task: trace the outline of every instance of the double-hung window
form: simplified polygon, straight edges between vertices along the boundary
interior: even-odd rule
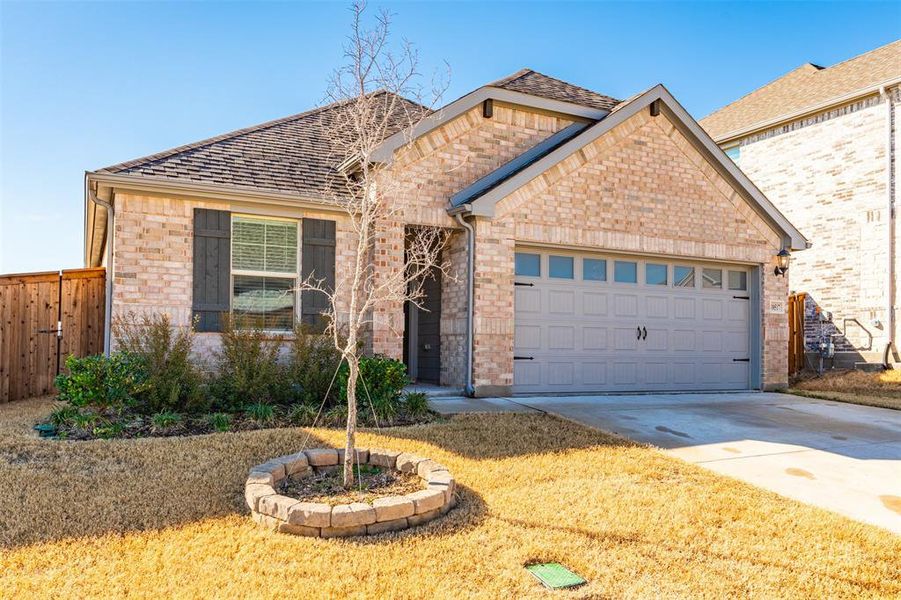
[[[232,220],[232,313],[242,326],[258,327],[268,331],[286,332],[293,330],[297,295],[296,290],[298,278],[298,222],[294,220],[240,216],[235,215]]]

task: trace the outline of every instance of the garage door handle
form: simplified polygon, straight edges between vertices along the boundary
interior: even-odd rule
[[[750,360],[749,358],[745,358],[739,359],[735,358],[734,360],[733,358],[733,362],[750,362]]]
[[[643,332],[643,336],[642,339],[645,340],[646,340],[647,336],[647,331],[646,327],[644,327],[642,328]]]
[[[640,340],[641,340],[642,335],[640,326],[638,326],[637,329],[637,339]]]

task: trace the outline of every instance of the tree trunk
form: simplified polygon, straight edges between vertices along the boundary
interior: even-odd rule
[[[348,404],[345,451],[343,474],[343,484],[346,489],[350,489],[353,485],[354,481],[355,443],[355,435],[357,416],[356,390],[359,371],[359,357],[355,354],[352,356],[348,356],[347,360],[349,368],[347,388],[347,400]]]

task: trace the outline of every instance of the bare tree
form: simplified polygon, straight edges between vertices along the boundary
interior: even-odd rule
[[[321,279],[309,278],[299,284],[300,290],[314,290],[328,297],[327,331],[348,366],[347,400],[348,404],[343,480],[346,488],[354,483],[355,438],[357,422],[357,403],[361,342],[376,310],[382,306],[408,302],[421,307],[424,280],[438,270],[444,272],[447,267],[438,260],[448,232],[436,227],[406,228],[402,268],[380,269],[375,263],[374,246],[382,232],[403,222],[402,212],[405,198],[411,188],[401,174],[374,163],[372,154],[389,137],[396,134],[404,137],[401,154],[412,141],[411,128],[431,114],[444,88],[432,84],[429,105],[423,102],[423,90],[415,84],[419,77],[417,51],[405,41],[396,52],[389,48],[390,15],[385,10],[375,15],[370,29],[364,24],[365,1],[352,4],[352,29],[344,49],[347,64],[333,73],[326,99],[338,105],[330,113],[328,129],[333,147],[335,163],[340,165],[330,191],[330,200],[344,208],[356,238],[352,257],[341,255],[341,266],[351,262],[348,277],[337,277],[334,289],[327,287]]]

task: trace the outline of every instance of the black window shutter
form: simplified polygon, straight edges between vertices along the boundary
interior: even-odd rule
[[[322,281],[328,290],[333,290],[335,283],[335,269],[336,225],[335,221],[311,219],[302,219],[301,279],[305,280],[309,277]],[[322,331],[326,323],[322,315],[330,308],[328,298],[322,292],[311,290],[304,290],[301,295],[301,321],[316,331]]]
[[[196,322],[196,330],[200,332],[218,332],[222,330],[222,315],[230,310],[230,246],[231,220],[229,211],[194,208],[193,250],[193,316]]]

